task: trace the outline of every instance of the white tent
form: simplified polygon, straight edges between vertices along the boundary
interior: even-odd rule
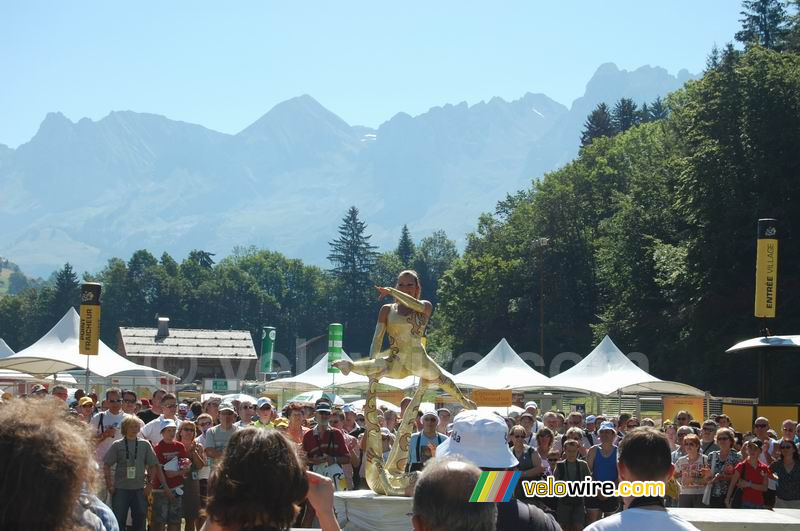
[[[487,355],[473,366],[455,375],[453,379],[459,387],[493,389],[523,389],[531,390],[549,385],[550,379],[532,368],[520,357],[508,343],[504,337]]]
[[[368,384],[368,378],[352,372],[346,376],[340,373],[328,373],[328,354],[325,354],[319,361],[306,371],[293,377],[274,380],[265,384],[266,389],[308,390],[334,388],[366,388]],[[398,380],[385,378],[380,381],[380,388],[406,389],[415,386],[415,380],[413,376]],[[343,358],[352,361],[348,354],[342,352]]]
[[[2,338],[0,338],[0,358],[4,358],[14,354],[13,350],[12,350]]]
[[[0,370],[0,382],[29,381],[36,381],[42,379],[25,373],[8,369]],[[77,384],[76,380],[72,375],[64,373],[60,373],[54,379],[53,375],[48,376],[45,380],[54,381],[67,384]],[[13,351],[1,337],[0,339],[0,359],[9,357],[15,353]]]
[[[178,379],[174,376],[154,368],[136,364],[118,354],[100,341],[97,356],[87,356],[79,354],[79,328],[80,318],[74,308],[70,308],[64,316],[50,331],[28,348],[4,358],[0,358],[0,369],[10,369],[38,376],[45,376],[76,369],[85,369],[89,357],[89,372],[104,378],[112,376],[124,376]]]
[[[645,393],[705,396],[703,391],[687,384],[661,380],[649,374],[637,366],[620,351],[607,335],[593,351],[580,362],[570,369],[551,378],[549,384],[550,389],[581,389],[585,392],[601,395],[612,395],[617,393],[630,394],[640,394]]]
[[[756,349],[770,350],[777,349],[800,349],[800,335],[790,335],[788,336],[777,336],[757,337],[740,342],[726,350],[726,354],[745,350]]]

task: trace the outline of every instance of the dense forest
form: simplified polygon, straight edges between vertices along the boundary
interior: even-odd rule
[[[117,326],[153,326],[155,314],[167,315],[175,327],[248,329],[255,333],[265,324],[279,329],[277,349],[292,358],[296,338],[308,339],[324,334],[329,321],[345,323],[345,349],[357,353],[367,352],[378,304],[372,284],[390,284],[399,270],[408,266],[420,271],[425,296],[438,305],[429,330],[429,348],[443,364],[462,351],[485,353],[503,336],[520,352],[539,352],[541,336],[546,361],[566,350],[584,355],[607,333],[622,350],[644,352],[655,376],[687,382],[726,396],[755,396],[755,359],[752,354],[724,354],[727,347],[768,327],[772,334],[800,333],[800,313],[796,309],[800,287],[800,208],[800,24],[797,1],[788,8],[776,0],[744,1],[741,31],[734,36],[740,45],[711,50],[704,75],[662,101],[636,103],[629,100],[603,103],[588,116],[578,157],[563,168],[533,180],[529,188],[512,194],[479,219],[462,255],[442,231],[416,242],[403,226],[396,249],[382,253],[369,243],[369,228],[355,207],[347,212],[330,244],[329,271],[266,250],[238,249],[216,264],[211,253],[197,250],[178,263],[166,253],[159,258],[142,249],[127,260],[112,258],[103,270],[83,277],[103,283],[102,339],[113,346]],[[77,305],[78,276],[67,264],[47,284],[0,297],[0,335],[14,349],[24,348],[52,326],[70,305]],[[753,318],[756,222],[761,216],[779,219],[780,245],[777,317],[765,323]],[[775,400],[794,402],[800,355],[788,353],[770,356]]]

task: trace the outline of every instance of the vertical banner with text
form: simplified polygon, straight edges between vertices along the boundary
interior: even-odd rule
[[[97,355],[98,351],[100,330],[100,318],[101,308],[100,303],[101,285],[97,283],[84,283],[81,288],[80,320],[79,337],[79,353],[83,355]]]
[[[328,373],[338,373],[340,372],[338,368],[332,366],[332,363],[342,359],[343,345],[343,325],[339,323],[333,323],[329,325],[328,344]]]
[[[262,328],[262,339],[260,364],[261,372],[264,374],[271,372],[272,368],[274,349],[274,345],[276,337],[276,327],[266,326]]]
[[[768,318],[774,318],[776,314],[776,304],[778,257],[778,243],[777,220],[769,218],[758,219],[756,272],[755,291],[755,308],[754,313],[755,317]]]

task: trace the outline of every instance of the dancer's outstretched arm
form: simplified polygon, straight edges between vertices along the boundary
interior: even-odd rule
[[[397,289],[389,287],[379,288],[379,289],[386,292],[393,297],[400,303],[413,310],[420,313],[429,313],[425,310],[431,306],[429,302],[426,309],[425,301],[421,301]]]
[[[379,321],[376,325],[375,330],[370,349],[370,354],[373,359],[377,357],[377,356],[381,351],[386,330],[386,323]]]

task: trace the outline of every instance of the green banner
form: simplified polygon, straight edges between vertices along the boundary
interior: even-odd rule
[[[341,359],[342,359],[343,331],[343,325],[339,323],[333,323],[329,325],[328,342],[328,373],[338,373],[340,372],[338,368],[332,366],[332,363]]]
[[[276,337],[276,327],[266,326],[262,328],[262,339],[260,365],[262,374],[272,372],[272,366],[274,349],[274,345]]]

